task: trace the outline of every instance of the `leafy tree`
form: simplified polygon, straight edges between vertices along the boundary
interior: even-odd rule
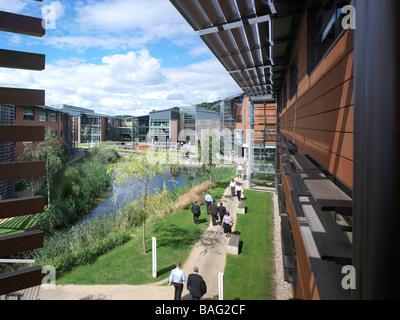
[[[46,181],[47,185],[48,207],[50,207],[51,203],[51,196],[50,187],[53,182],[53,178],[57,172],[69,158],[69,149],[66,143],[61,139],[57,138],[51,129],[48,129],[45,133],[45,137],[44,141],[35,146],[31,144],[26,146],[23,152],[20,156],[21,160],[28,161],[45,161]]]
[[[157,162],[150,158],[149,153],[144,154],[144,156],[138,157],[132,157],[128,159],[124,159],[116,163],[110,167],[109,171],[114,173],[114,185],[118,188],[127,185],[133,181],[137,182],[140,186],[138,191],[136,185],[132,183],[132,192],[139,191],[142,197],[143,215],[142,221],[143,225],[143,254],[147,254],[146,247],[146,216],[149,205],[148,201],[150,196],[149,185],[155,176],[161,174],[165,174],[167,170],[165,166]]]

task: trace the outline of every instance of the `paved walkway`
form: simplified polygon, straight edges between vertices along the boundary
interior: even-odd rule
[[[57,285],[55,290],[39,290],[38,299],[43,300],[172,300],[174,295],[174,287],[166,285],[166,280],[156,284],[142,285],[135,286],[127,285],[98,285],[88,286],[66,285]],[[217,299],[218,291],[218,273],[224,271],[225,267],[227,247],[229,240],[225,235],[221,226],[213,226],[210,219],[209,226],[192,251],[187,261],[183,264],[182,268],[187,276],[193,272],[193,267],[197,266],[207,285],[207,292],[203,299]],[[232,198],[230,195],[230,190],[228,186],[221,200],[236,222],[236,214],[238,205],[238,201],[236,197]],[[182,295],[182,299],[192,299],[185,286]],[[237,178],[236,181],[243,182],[241,179]],[[243,187],[247,186],[242,183]]]

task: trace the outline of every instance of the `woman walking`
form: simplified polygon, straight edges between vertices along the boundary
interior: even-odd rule
[[[231,235],[233,223],[233,218],[228,211],[227,213],[226,211],[225,217],[224,215],[223,221],[224,233],[226,233],[226,237],[230,237]]]

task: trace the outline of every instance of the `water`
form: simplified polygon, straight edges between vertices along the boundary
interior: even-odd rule
[[[77,224],[78,225],[85,221],[89,220],[102,215],[108,212],[114,212],[118,207],[118,205],[122,204],[126,199],[131,200],[135,200],[140,194],[140,186],[137,182],[132,180],[132,182],[128,183],[124,186],[118,188],[112,184],[112,190],[111,194],[88,215],[80,220]],[[150,182],[148,191],[154,191],[157,189],[162,189],[165,183],[167,190],[174,190],[184,186],[186,182],[186,176],[184,171],[180,171],[173,175],[173,181],[171,181],[171,174],[167,173],[163,175],[158,175]],[[116,200],[113,198],[117,194]]]

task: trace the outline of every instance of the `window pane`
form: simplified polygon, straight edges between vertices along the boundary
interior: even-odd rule
[[[23,112],[23,120],[34,121],[34,110],[32,109],[24,109]]]
[[[40,110],[39,117],[39,121],[48,121],[47,116],[47,112],[41,111]]]

